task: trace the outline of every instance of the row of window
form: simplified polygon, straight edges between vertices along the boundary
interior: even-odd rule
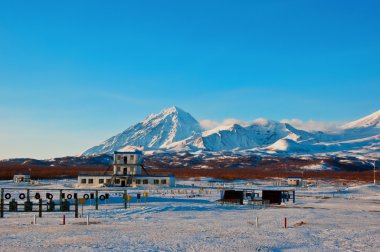
[[[117,155],[116,159],[119,160],[124,160],[125,163],[128,163],[128,156],[126,155]],[[133,162],[135,160],[135,156],[133,155],[129,155],[129,161]]]
[[[94,184],[94,179],[90,178],[88,179],[81,179],[81,184]],[[112,181],[109,179],[98,179],[98,183],[100,184],[104,184],[106,180],[106,183],[110,183]]]
[[[130,168],[125,168],[123,169],[123,174],[135,174],[136,172],[134,167],[128,167]],[[116,166],[116,172],[119,173],[122,171],[122,168],[120,166]]]
[[[146,184],[150,183],[148,181],[148,179],[144,179],[141,181],[140,179],[136,179],[136,183],[137,185],[141,184],[142,181],[142,184]],[[165,179],[161,179],[161,184],[165,185],[167,184],[167,180]],[[153,182],[155,184],[160,184],[160,180],[158,179],[154,179]]]
[[[160,179],[162,180],[156,179],[154,179],[153,182],[155,185],[159,185],[160,184],[165,185],[167,184],[167,180],[165,179]],[[84,178],[82,179],[81,180],[81,184],[94,184],[94,180],[93,178],[89,178],[89,179]],[[136,179],[136,181],[135,181],[137,185],[144,184],[149,184],[149,183],[148,179]],[[110,183],[111,181],[111,179],[100,179],[102,178],[98,179],[98,184]],[[115,182],[116,184],[120,184],[120,179],[116,179]]]

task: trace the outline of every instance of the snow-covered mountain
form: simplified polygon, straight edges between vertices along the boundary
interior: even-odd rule
[[[105,153],[111,153],[126,146],[141,146],[145,148],[145,150],[153,150],[163,148],[170,144],[187,138],[195,134],[200,134],[202,131],[199,123],[188,113],[176,107],[172,107],[161,111],[159,114],[153,114],[148,117],[144,121],[130,127],[123,132],[112,137],[98,145],[87,150],[81,155],[91,155]]]
[[[147,150],[169,152],[192,152],[197,151],[218,152],[229,151],[254,153],[263,153],[272,155],[281,154],[322,154],[329,153],[334,155],[343,153],[348,155],[355,154],[380,154],[380,110],[359,120],[343,125],[339,133],[321,132],[309,132],[297,129],[290,124],[264,119],[258,119],[247,125],[232,124],[215,128],[211,130],[202,131],[199,122],[188,113],[176,107],[163,110],[158,114],[149,116],[142,122],[130,127],[123,132],[84,152],[83,155],[90,155],[106,153],[111,153],[126,146],[142,146]]]
[[[281,139],[291,139],[295,141],[303,142],[314,141],[314,135],[305,131],[296,129],[289,124],[276,122],[271,120],[262,119],[258,119],[248,126],[242,126],[238,124],[233,124],[226,126],[221,126],[214,129],[203,132],[201,135],[193,136],[183,141],[171,144],[168,148],[177,151],[181,149],[179,146],[186,146],[189,150],[201,149],[209,151],[234,151],[258,148],[272,144]]]

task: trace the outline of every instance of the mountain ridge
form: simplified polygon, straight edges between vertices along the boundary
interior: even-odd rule
[[[298,129],[289,123],[279,122],[262,118],[252,121],[249,125],[236,123],[217,127],[210,130],[203,130],[198,121],[187,112],[175,106],[163,110],[156,114],[152,114],[142,121],[129,127],[124,131],[91,148],[87,149],[82,155],[108,154],[127,146],[141,146],[147,151],[188,152],[203,151],[212,152],[235,151],[265,154],[313,154],[324,154],[328,153],[334,155],[344,154],[349,155],[357,155],[378,154],[380,150],[380,110],[374,113],[352,122],[341,126],[341,132],[306,131]]]

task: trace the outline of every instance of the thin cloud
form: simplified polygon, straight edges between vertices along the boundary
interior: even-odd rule
[[[326,122],[310,120],[306,121],[303,121],[299,119],[284,119],[279,122],[286,123],[287,123],[298,129],[308,131],[320,131],[335,132],[340,131],[340,127],[339,129],[340,124],[333,122]]]
[[[222,121],[217,121],[206,119],[200,121],[200,124],[203,129],[208,130],[213,129],[217,127],[224,126],[226,126],[234,124],[238,124],[243,126],[247,126],[251,124],[253,122],[248,122],[233,118],[229,118]]]

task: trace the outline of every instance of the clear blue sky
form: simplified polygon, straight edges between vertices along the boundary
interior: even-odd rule
[[[347,121],[358,118],[380,109],[380,1],[319,0],[297,1],[152,1],[0,1],[0,158],[13,157],[50,157],[75,154],[117,133],[147,116],[169,106],[175,105],[189,112],[197,119],[223,120],[230,117],[246,120],[262,117],[278,120],[285,118],[298,118],[302,120]]]

